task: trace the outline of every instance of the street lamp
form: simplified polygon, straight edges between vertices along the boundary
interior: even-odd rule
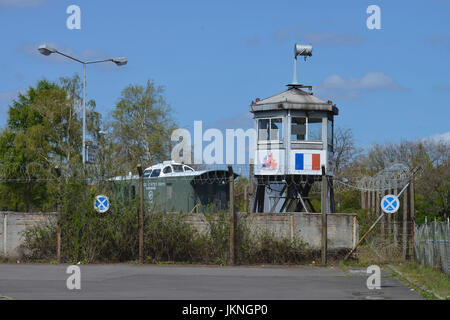
[[[40,52],[42,54],[47,56],[51,54],[51,53],[55,53],[56,51],[55,49],[45,44],[38,46],[39,53]]]
[[[124,57],[120,57],[112,58],[101,60],[87,61],[83,61],[63,53],[50,46],[46,44],[43,44],[38,47],[38,51],[43,55],[48,56],[53,53],[56,53],[66,57],[82,64],[83,64],[83,123],[82,154],[82,159],[83,165],[85,165],[86,159],[86,65],[89,64],[100,63],[109,61],[114,63],[118,66],[122,66],[127,64],[128,60]]]

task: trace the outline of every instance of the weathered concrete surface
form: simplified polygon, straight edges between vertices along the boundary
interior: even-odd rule
[[[307,243],[312,249],[321,249],[322,217],[320,213],[276,213],[272,214],[264,213],[254,213],[250,214],[240,213],[237,216],[239,221],[244,221],[252,234],[256,234],[266,232],[277,238],[290,238],[295,237],[300,238]],[[328,234],[328,249],[333,250],[350,249],[354,247],[358,239],[359,229],[355,214],[339,213],[331,213],[327,215]],[[185,216],[186,221],[193,225],[199,232],[208,232],[208,222],[203,214],[191,214]]]
[[[286,267],[236,267],[192,266],[116,265],[81,265],[81,290],[67,290],[66,281],[69,276],[66,272],[67,265],[43,265],[1,264],[0,269],[0,295],[20,299],[190,299],[223,299],[227,300],[266,299],[343,299],[348,300],[371,299],[422,299],[420,295],[383,271],[380,290],[369,290],[366,285],[367,275],[363,269],[345,273],[337,268],[326,268],[306,266]]]
[[[20,256],[20,252],[19,247],[22,242],[22,232],[27,228],[40,222],[43,222],[55,217],[56,213],[29,213],[7,212],[0,212],[0,256],[13,257]]]
[[[313,249],[321,249],[321,214],[315,213],[286,213],[280,214],[254,213],[250,214],[240,213],[237,215],[239,221],[245,222],[252,234],[257,235],[258,233],[267,232],[277,238],[286,238],[290,239],[294,237],[302,239],[305,242]],[[56,213],[30,213],[0,212],[1,221],[0,230],[0,255],[13,258],[20,256],[20,252],[19,247],[22,241],[21,232],[30,226],[56,217]],[[350,249],[355,245],[358,235],[358,223],[354,214],[333,213],[328,215],[328,246],[329,250],[337,250]],[[209,228],[209,222],[203,214],[188,214],[184,216],[185,220],[200,232],[208,232]],[[4,231],[6,227],[6,238]]]

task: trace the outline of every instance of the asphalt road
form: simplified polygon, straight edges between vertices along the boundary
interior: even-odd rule
[[[66,280],[70,275],[66,273],[67,265],[21,264],[0,264],[0,298],[27,299],[180,299],[223,299],[227,300],[266,299],[389,299],[422,299],[420,295],[394,278],[386,271],[382,271],[381,289],[369,290],[366,285],[367,275],[363,269],[355,269],[344,272],[338,268],[327,268],[308,266],[282,267],[265,266],[251,267],[185,266],[167,266],[119,264],[113,265],[80,265],[81,275],[81,290],[69,290],[66,286]]]

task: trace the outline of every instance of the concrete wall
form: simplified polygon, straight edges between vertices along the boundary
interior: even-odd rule
[[[29,213],[7,212],[0,212],[0,256],[11,257],[16,257],[20,255],[19,248],[22,241],[21,232],[28,227],[36,224],[42,221],[45,221],[57,214],[53,213]]]
[[[242,213],[238,213],[238,219],[245,222],[250,230],[255,235],[262,232],[267,232],[278,238],[290,238],[297,237],[308,243],[311,248],[320,249],[321,245],[321,213],[286,213],[280,214],[254,213],[250,214]],[[0,212],[0,256],[15,257],[20,254],[19,247],[22,241],[21,232],[28,227],[35,224],[55,217],[56,213],[30,213]],[[334,213],[328,215],[328,248],[332,250],[351,249],[357,242],[359,233],[357,220],[355,214],[346,214]],[[193,225],[199,232],[204,233],[209,231],[209,223],[203,214],[189,214],[185,216],[186,221]]]
[[[239,213],[237,218],[241,221],[244,220],[251,232],[255,234],[267,232],[277,238],[290,238],[297,237],[308,243],[311,248],[317,249],[321,248],[322,221],[322,217],[320,213],[285,213],[281,214],[255,213],[249,214]],[[327,215],[327,220],[328,230],[327,234],[328,242],[328,249],[333,250],[350,249],[354,247],[359,238],[359,229],[356,214],[332,213]],[[209,228],[208,223],[203,214],[190,214],[186,216],[186,220],[190,223],[200,232],[207,232]]]

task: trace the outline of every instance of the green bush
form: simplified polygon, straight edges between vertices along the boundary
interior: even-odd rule
[[[266,231],[259,232],[253,235],[245,223],[245,219],[240,219],[237,225],[237,235],[236,239],[237,251],[237,262],[240,264],[258,264],[262,263],[277,264],[290,264],[303,263],[310,260],[313,256],[312,251],[308,249],[306,244],[300,238],[286,239],[280,239]]]
[[[199,235],[193,227],[184,221],[184,214],[169,214],[161,212],[156,212],[146,215],[144,226],[144,254],[147,261],[152,262],[170,261],[179,262],[186,262],[190,263],[194,262],[205,263],[209,262],[208,254],[209,248],[209,239],[205,236]]]
[[[139,234],[137,205],[133,203],[121,206],[117,199],[115,207],[109,212],[102,215],[86,209],[86,215],[81,205],[79,209],[65,214],[61,220],[62,240],[61,256],[62,262],[123,262],[137,260]],[[187,263],[226,264],[229,257],[229,212],[224,212],[205,214],[210,229],[201,234],[187,221],[185,214],[170,214],[162,212],[150,212],[145,215],[144,228],[144,252],[145,262],[152,263]],[[279,239],[266,232],[251,233],[245,223],[245,217],[241,217],[236,227],[236,260],[238,264],[255,264],[262,263],[287,264],[302,263],[314,259],[314,253],[299,239]],[[29,260],[50,261],[56,258],[56,221],[52,220],[32,227],[24,231],[23,257]]]
[[[56,236],[57,226],[55,220],[51,220],[45,223],[42,222],[29,228],[25,229],[22,235],[24,241],[20,248],[26,258],[33,260],[52,260],[56,255]]]

